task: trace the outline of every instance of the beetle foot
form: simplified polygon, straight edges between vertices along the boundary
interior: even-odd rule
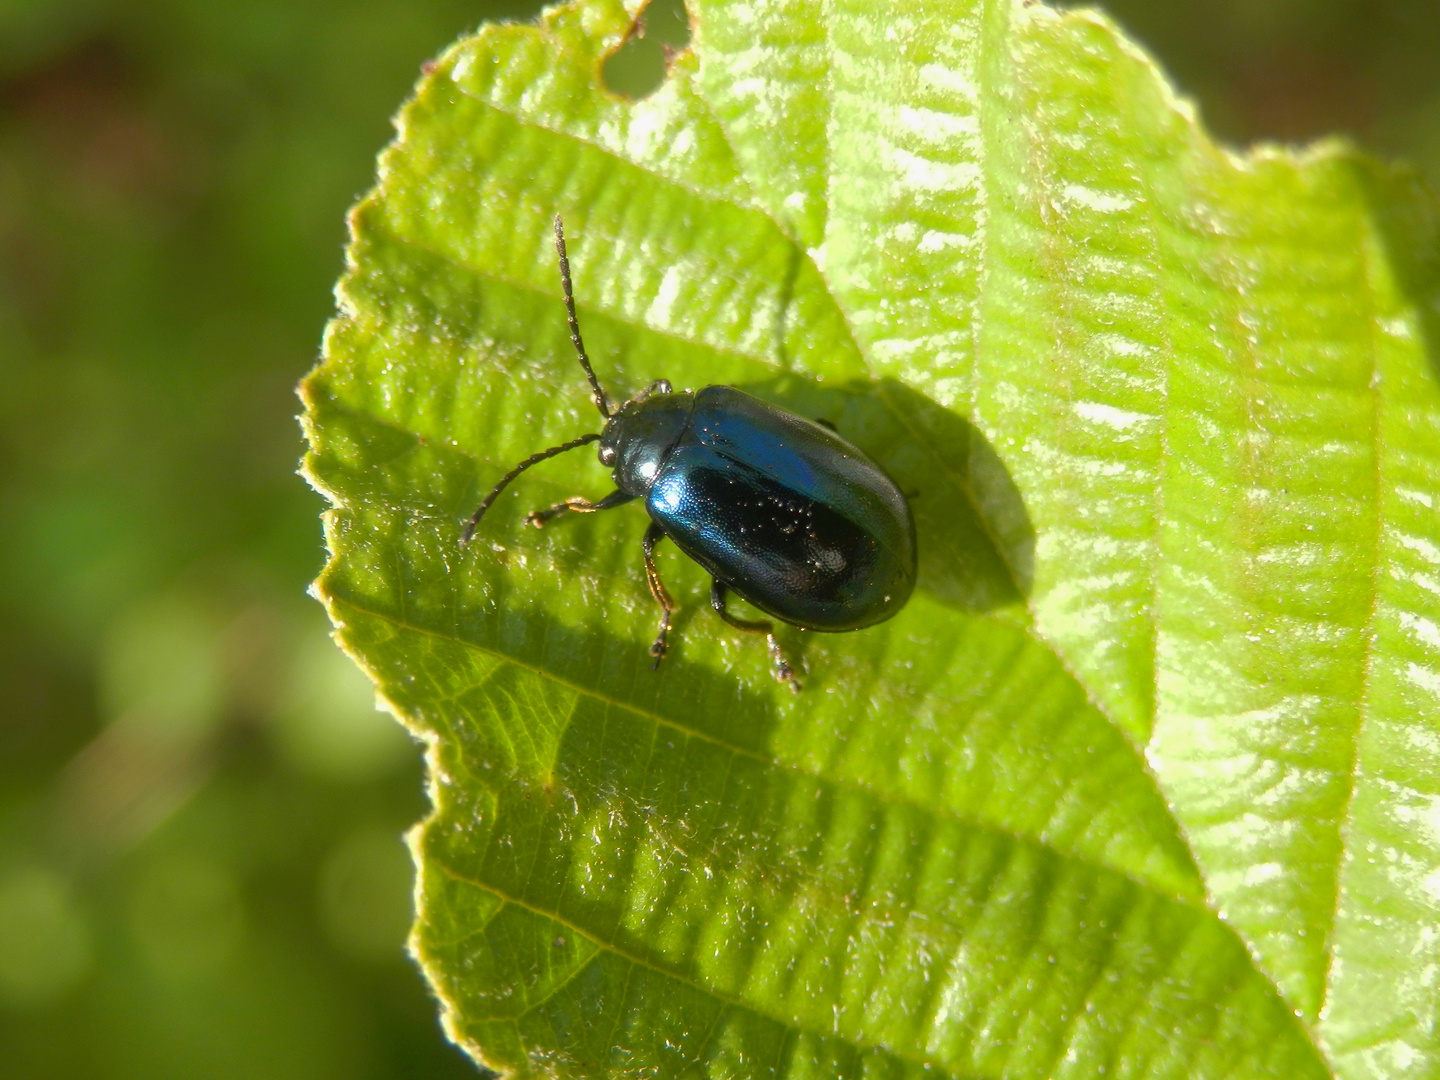
[[[669,620],[667,612],[661,626],[659,634],[648,650],[653,659],[651,670],[656,671],[668,651],[668,642]]]
[[[547,522],[569,510],[578,508],[570,506],[569,501],[546,509],[533,511],[525,517],[526,524],[538,529],[542,529]]]
[[[767,634],[767,643],[772,664],[773,674],[777,681],[786,684],[792,693],[799,693],[802,685],[785,655],[776,637],[772,634]]]

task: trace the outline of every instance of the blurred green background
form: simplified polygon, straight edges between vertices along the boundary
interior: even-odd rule
[[[314,358],[341,260],[344,210],[367,187],[392,114],[428,56],[487,17],[528,17],[536,7],[522,0],[0,0],[0,1077],[402,1078],[475,1075],[440,1035],[434,1007],[401,949],[409,917],[409,865],[399,834],[425,812],[419,750],[378,711],[364,680],[328,641],[322,613],[303,593],[322,561],[317,498],[293,473],[301,449],[292,387]],[[1111,13],[1158,53],[1224,139],[1304,139],[1338,129],[1440,177],[1440,3],[1432,0],[1113,0]],[[606,70],[614,86],[638,93],[660,75],[660,48],[652,39]],[[656,37],[677,37],[675,24],[656,16]]]

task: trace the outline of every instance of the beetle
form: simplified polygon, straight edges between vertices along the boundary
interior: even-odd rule
[[[488,509],[513,480],[539,462],[597,441],[599,461],[611,470],[617,490],[595,502],[576,496],[526,516],[535,528],[567,512],[597,512],[642,499],[651,520],[642,540],[645,577],[661,612],[658,634],[650,649],[653,670],[665,656],[675,604],[660,579],[654,560],[655,545],[667,537],[711,575],[711,605],[720,618],[735,629],[766,635],[774,676],[795,691],[801,686],[768,621],[742,619],[728,612],[730,591],[772,617],[804,629],[833,632],[858,630],[892,618],[907,602],[916,580],[917,552],[913,518],[906,497],[884,470],[827,424],[811,421],[724,384],[678,392],[663,378],[615,408],[594,373],[580,334],[561,217],[552,222],[570,337],[604,423],[601,433],[588,433],[525,458],[499,480],[464,527],[460,543],[468,544]]]

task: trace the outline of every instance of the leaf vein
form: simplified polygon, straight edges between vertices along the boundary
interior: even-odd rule
[[[929,805],[910,798],[883,792],[852,778],[827,775],[749,749],[632,703],[618,701],[596,690],[471,641],[450,638],[432,629],[402,621],[392,614],[364,607],[352,600],[331,595],[330,602],[386,622],[399,629],[452,642],[491,655],[548,679],[608,706],[621,708],[673,729],[688,737],[713,744],[736,755],[752,759],[773,768],[852,791],[898,806],[904,806],[972,828],[983,829],[1050,853],[1060,859],[1095,869],[1127,881],[1148,893],[1212,917],[1213,913],[1201,900],[1181,894],[1167,892],[1123,870],[1087,859],[1078,853],[1067,851],[1040,837],[1011,832],[991,822],[960,814],[949,808]]]
[[[796,1032],[824,1038],[838,1038],[861,1050],[881,1051],[897,1059],[928,1070],[939,1068],[946,1070],[939,1075],[950,1077],[954,1080],[965,1080],[962,1074],[950,1072],[945,1063],[920,1055],[910,1054],[875,1041],[863,1040],[810,1028],[789,1017],[764,1010],[752,1003],[707,985],[693,976],[666,968],[639,954],[626,951],[619,944],[605,939],[558,914],[538,908],[506,893],[490,883],[471,878],[444,864],[440,864],[441,871],[456,881],[489,893],[503,901],[540,917],[557,923],[596,946],[597,950],[607,951],[632,965],[626,977],[626,988],[635,968],[644,968],[666,978],[675,980],[724,1004],[770,1020]]]

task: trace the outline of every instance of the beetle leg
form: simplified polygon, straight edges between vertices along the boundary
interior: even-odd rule
[[[727,609],[728,585],[716,578],[712,578],[711,601],[713,609],[728,625],[744,631],[765,634],[774,674],[777,680],[788,685],[792,692],[799,692],[801,685],[774,635],[771,622],[743,620],[729,613]]]
[[[580,497],[573,497],[548,508],[530,513],[526,519],[527,523],[537,528],[541,528],[548,521],[569,511],[582,512],[586,513],[610,509],[632,501],[635,497],[622,491],[618,490],[595,503]]]
[[[660,579],[653,557],[654,546],[666,536],[660,526],[653,522],[647,528],[642,541],[646,578],[653,596],[662,609],[658,633],[649,651],[654,660],[652,670],[656,670],[667,651],[671,616],[676,607]]]

